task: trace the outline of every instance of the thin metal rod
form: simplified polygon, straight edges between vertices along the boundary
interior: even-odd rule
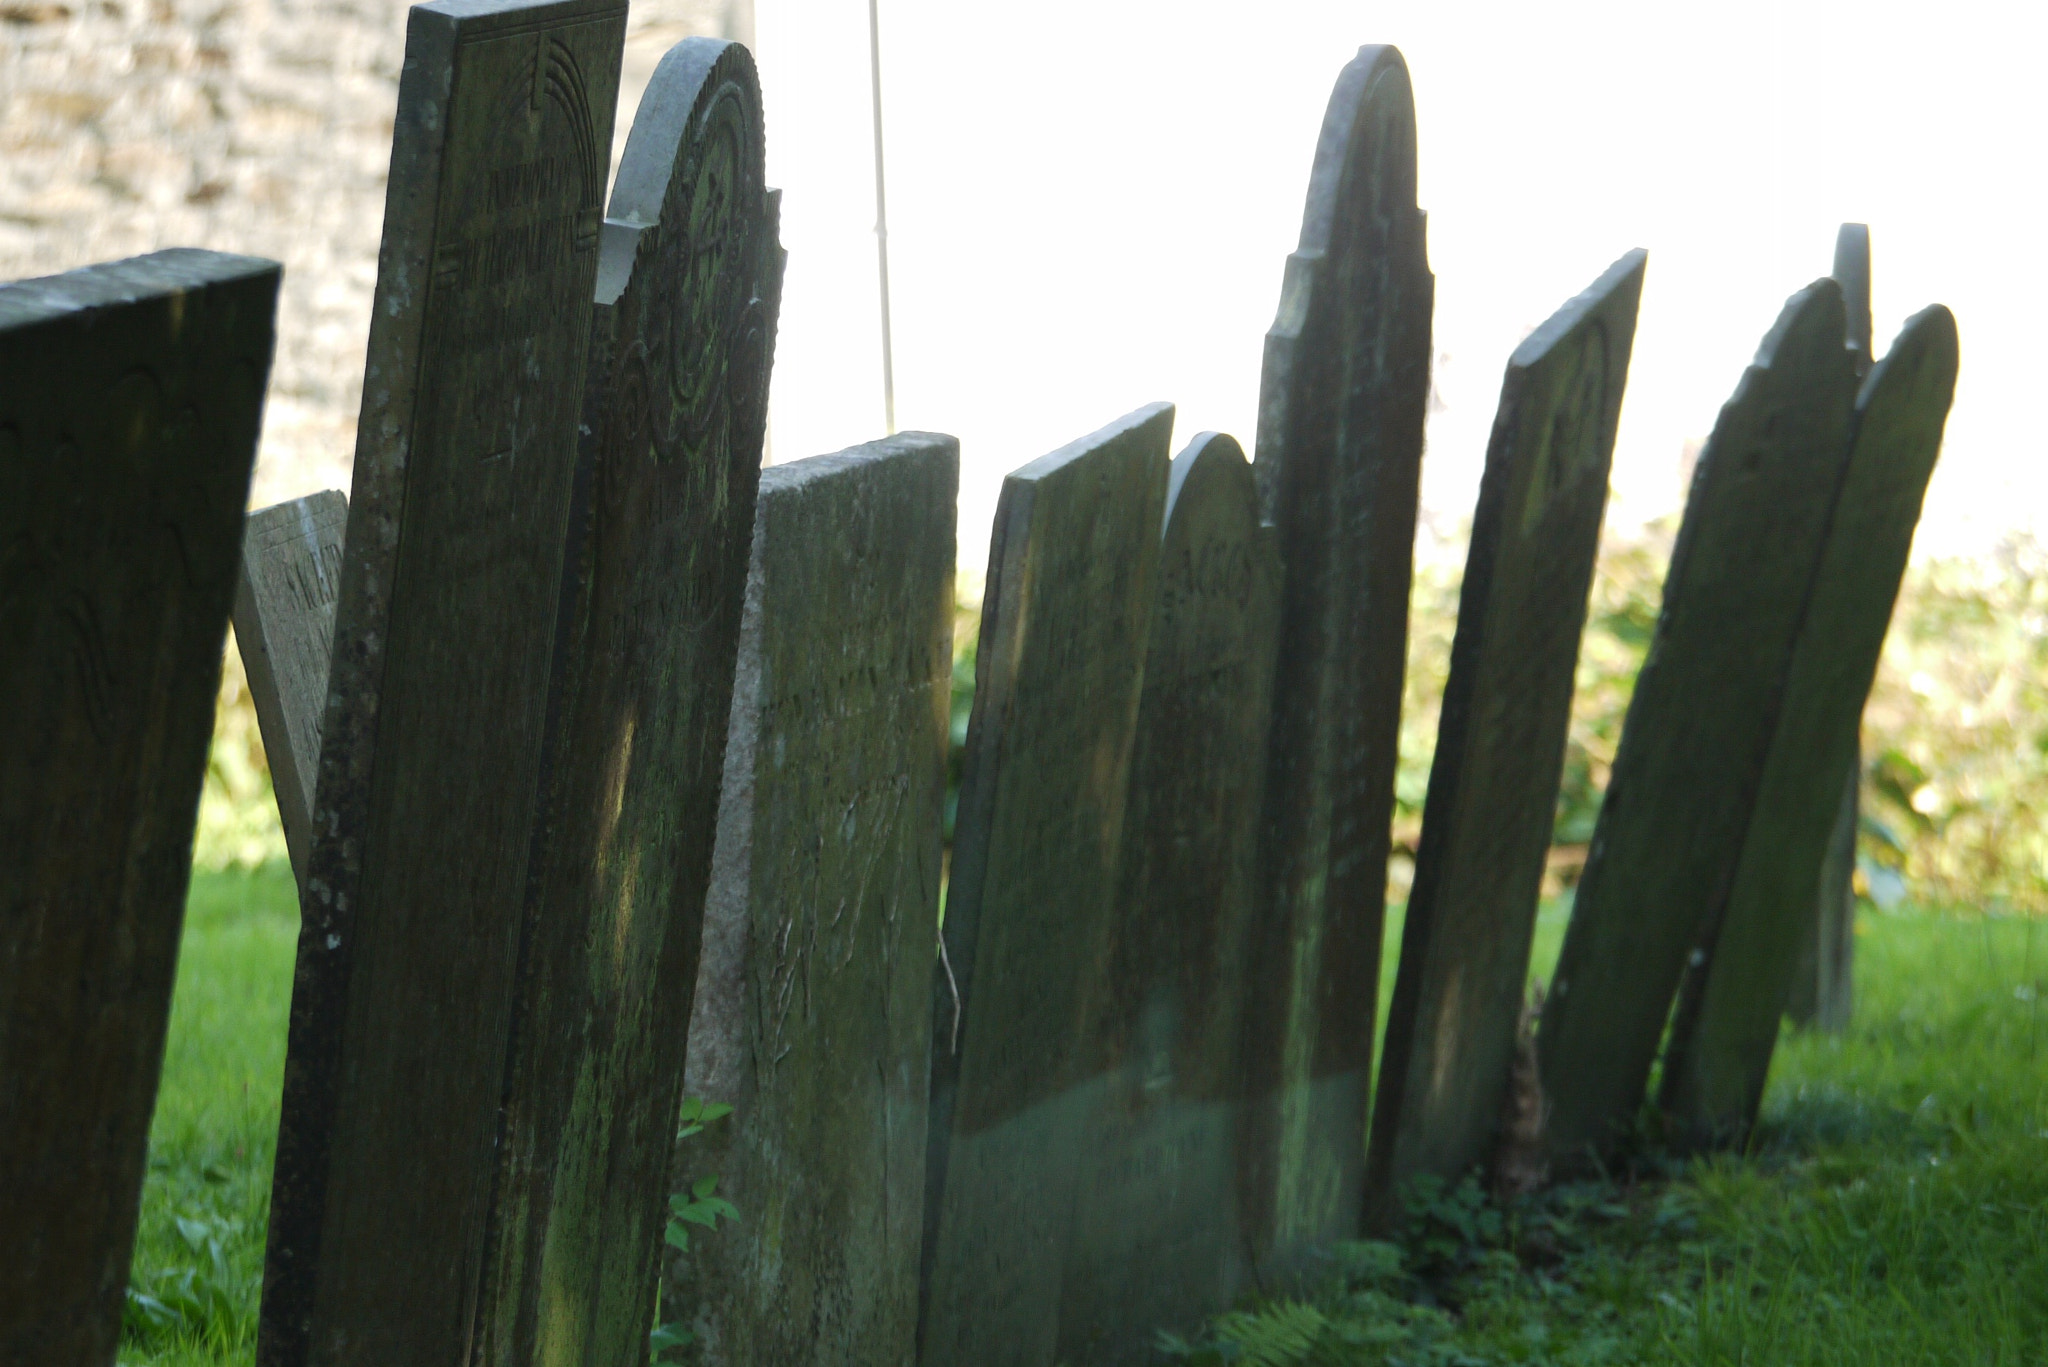
[[[878,6],[879,0],[868,0],[870,35],[876,218],[875,230],[878,254],[883,392],[887,435],[894,435],[897,431],[894,405],[892,332],[891,319],[881,69]]]

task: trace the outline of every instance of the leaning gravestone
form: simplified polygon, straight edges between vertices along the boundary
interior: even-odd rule
[[[1364,47],[1338,78],[1318,141],[1298,250],[1288,259],[1279,313],[1266,341],[1256,462],[1264,518],[1277,526],[1285,568],[1258,895],[1267,931],[1252,948],[1247,1046],[1252,1098],[1243,1171],[1247,1242],[1256,1263],[1275,1271],[1298,1269],[1310,1247],[1356,1234],[1361,1214],[1363,1160],[1423,431],[1429,384],[1434,281],[1426,262],[1424,214],[1417,208],[1414,100],[1404,60],[1394,47]]]
[[[1631,353],[1646,254],[1630,252],[1519,345],[1509,363],[1474,520],[1418,853],[1379,1074],[1367,1174],[1369,1220],[1382,1227],[1398,1216],[1400,1188],[1423,1172],[1454,1181],[1492,1156],[1516,1045],[1542,877],[1553,831],[1580,643],[1608,488],[1608,472]]]
[[[1156,403],[1014,472],[1005,481],[995,521],[933,1014],[932,1079],[922,1253],[919,1359],[926,1367],[1042,1367],[1054,1358],[1064,1257],[1085,1128],[1099,1092],[1085,1026],[1108,945],[1130,757],[1152,607],[1173,409]]]
[[[1841,801],[1840,774],[1854,763],[1860,717],[1871,687],[1954,391],[1958,360],[1955,322],[1947,309],[1936,305],[1915,316],[1861,388],[1847,467],[1794,652],[1779,721],[1732,885],[1701,970],[1689,975],[1674,1018],[1658,1101],[1679,1143],[1692,1147],[1741,1143],[1757,1116],[1802,928],[1827,857]]]
[[[902,1366],[914,1361],[931,1033],[931,969],[935,959],[949,716],[958,443],[948,436],[906,434],[837,454],[770,468],[762,476],[697,997],[689,1030],[687,1095],[734,1107],[732,1115],[679,1147],[678,1166],[684,1184],[712,1176],[741,1219],[689,1244],[663,1312],[692,1328],[702,1361],[715,1367]]]
[[[1232,437],[1203,432],[1173,462],[1128,790],[1117,891],[1102,980],[1087,1021],[1102,1089],[1087,1138],[1059,1304],[1058,1359],[1074,1364],[1147,1360],[1160,1327],[1186,1328],[1228,1306],[1245,1277],[1236,1209],[1236,1130],[1242,1103],[1239,1050],[1245,955],[1253,926],[1256,835],[1276,634],[1279,558],[1274,529],[1261,525],[1252,470]]]
[[[1853,356],[1846,348],[1840,288],[1825,278],[1792,297],[1721,414],[1696,467],[1647,661],[1640,672],[1538,1034],[1541,1083],[1549,1110],[1544,1147],[1550,1161],[1570,1168],[1609,1154],[1626,1138],[1637,1116],[1678,983],[1731,879],[1761,779],[1799,621],[1843,468],[1856,383]]]
[[[529,1363],[569,1349],[576,1363],[633,1367],[643,1359],[654,1299],[704,902],[710,872],[783,267],[774,200],[764,186],[760,92],[751,56],[739,44],[691,38],[668,51],[647,88],[622,157],[599,260],[581,455],[549,713],[545,817],[518,946],[518,968],[474,1363]]]
[[[116,1354],[182,921],[195,819],[206,763],[245,504],[273,344],[278,265],[250,258],[179,249],[0,288],[0,656],[0,1245],[0,1363],[110,1365]]]
[[[268,1367],[314,1362],[449,1363],[466,1355],[499,1111],[542,739],[624,15],[616,0],[438,0],[410,11],[325,714],[285,1074],[257,1357]]]
[[[292,865],[300,886],[304,885],[319,747],[347,511],[346,495],[330,490],[257,511],[247,517],[233,617]]]

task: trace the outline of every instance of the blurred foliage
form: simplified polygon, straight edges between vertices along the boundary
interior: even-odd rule
[[[239,649],[230,630],[217,699],[216,725],[203,787],[194,846],[194,866],[213,871],[234,867],[251,868],[288,857],[257,719]]]

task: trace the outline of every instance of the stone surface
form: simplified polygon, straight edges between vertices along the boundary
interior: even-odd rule
[[[1723,410],[1696,466],[1648,657],[1640,672],[1538,1034],[1541,1080],[1549,1110],[1545,1147],[1552,1162],[1567,1171],[1616,1150],[1633,1129],[1679,981],[1727,891],[1758,790],[1801,614],[1844,465],[1856,382],[1853,355],[1845,347],[1840,287],[1824,278],[1791,298]]]
[[[1631,251],[1525,340],[1509,360],[1476,509],[1375,1100],[1367,1179],[1369,1220],[1381,1228],[1396,1222],[1403,1185],[1424,1172],[1452,1182],[1492,1158],[1527,987],[1531,938],[1555,819],[1579,649],[1605,505],[1615,432],[1630,360],[1646,255]]]
[[[174,974],[193,837],[273,335],[279,268],[266,260],[175,250],[0,289],[0,636],[0,953],[0,1305],[0,1362],[107,1365],[115,1359]]]
[[[329,662],[347,516],[347,496],[333,489],[254,512],[247,517],[233,617],[295,876],[304,883]]]
[[[330,672],[284,1082],[257,1359],[268,1367],[328,1362],[449,1363],[468,1353],[500,1108],[569,507],[624,7],[607,0],[520,3],[444,0],[411,11]]]
[[[703,1363],[724,1367],[905,1367],[914,1360],[928,1087],[950,692],[957,441],[918,432],[763,472],[696,1001],[689,1031],[686,1095],[734,1107],[733,1114],[677,1147],[683,1184],[710,1176],[741,1218],[692,1239],[662,1302],[694,1330]]]
[[[1428,397],[1434,284],[1426,259],[1424,215],[1417,207],[1414,101],[1404,60],[1394,47],[1365,47],[1338,77],[1318,142],[1298,250],[1288,259],[1279,312],[1266,340],[1255,470],[1266,520],[1278,526],[1285,573],[1259,878],[1263,932],[1252,947],[1248,1045],[1252,1107],[1246,1139],[1244,1209],[1252,1256],[1274,1275],[1299,1269],[1311,1247],[1355,1235],[1360,1224],[1365,1136],[1424,420]]]
[[[549,719],[547,805],[523,927],[476,1363],[553,1360],[638,1367],[651,1320],[704,901],[710,870],[783,266],[774,202],[764,187],[760,92],[751,57],[734,43],[694,38],[676,46],[656,72],[632,127],[603,233],[574,511]]]
[[[1741,1143],[1754,1123],[1769,1068],[1802,925],[1809,916],[1841,810],[1841,775],[1855,763],[1859,720],[1873,680],[1954,392],[1958,361],[1955,321],[1939,304],[1911,318],[1885,359],[1868,376],[1857,399],[1854,439],[1802,623],[1767,764],[1730,890],[1702,970],[1689,974],[1672,1025],[1659,1099],[1676,1141],[1694,1147]]]
[[[1004,482],[993,534],[933,1014],[933,1060],[918,1356],[925,1367],[1042,1367],[1054,1359],[1064,1258],[1086,1125],[1102,1089],[1086,1024],[1109,944],[1131,751],[1154,596],[1173,409],[1155,403],[1014,472]]]
[[[1246,945],[1253,928],[1256,834],[1276,637],[1279,560],[1274,529],[1260,524],[1253,472],[1234,438],[1203,432],[1173,462],[1129,784],[1116,897],[1102,980],[1087,1024],[1101,1088],[1085,1149],[1059,1303],[1058,1360],[1070,1363],[1151,1362],[1157,1329],[1192,1330],[1201,1318],[1228,1308],[1243,1279],[1242,1242],[1236,1219],[1236,1129],[1242,1102],[1239,1050]]]

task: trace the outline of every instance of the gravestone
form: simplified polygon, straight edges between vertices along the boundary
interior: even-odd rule
[[[1805,609],[1771,750],[1732,884],[1701,970],[1689,974],[1674,1017],[1658,1101],[1679,1144],[1691,1147],[1741,1143],[1754,1123],[1767,1076],[1803,923],[1807,920],[1841,810],[1840,775],[1854,764],[1860,719],[1875,673],[1953,395],[1958,361],[1955,319],[1938,304],[1914,316],[1863,385],[1856,404],[1854,437],[1823,553]]]
[[[652,1316],[703,911],[710,872],[783,267],[774,200],[763,184],[762,106],[752,57],[736,43],[691,38],[669,50],[653,75],[625,146],[599,257],[583,430],[549,711],[544,820],[517,949],[518,964],[474,1362],[523,1364],[560,1355],[578,1363],[638,1367]]]
[[[253,258],[179,249],[0,287],[0,633],[0,915],[0,1303],[0,1363],[110,1365],[117,1349],[186,895],[195,820],[207,760],[241,527],[272,351],[279,266]]]
[[[233,612],[234,626],[261,732],[278,808],[296,878],[304,886],[319,749],[319,727],[324,709],[335,604],[338,592],[347,510],[345,494],[329,490],[248,514]]]
[[[949,716],[958,443],[918,432],[763,471],[697,996],[689,1030],[686,1095],[734,1107],[734,1114],[678,1146],[683,1184],[708,1176],[741,1213],[738,1221],[692,1239],[663,1298],[664,1314],[691,1327],[703,1362],[716,1367],[901,1366],[914,1361],[931,1032],[931,972],[936,953]]]
[[[1228,1307],[1245,1276],[1236,1217],[1236,1129],[1242,1107],[1239,1049],[1245,954],[1253,926],[1256,833],[1277,626],[1279,556],[1275,531],[1260,523],[1252,470],[1234,438],[1203,432],[1173,461],[1126,805],[1121,859],[1103,979],[1087,1023],[1102,1089],[1088,1135],[1059,1304],[1058,1359],[1070,1363],[1148,1361],[1159,1327],[1185,1329]]]
[[[1255,469],[1265,519],[1277,526],[1285,570],[1259,873],[1262,932],[1251,948],[1247,1047],[1251,1097],[1242,1167],[1246,1239],[1263,1274],[1297,1271],[1312,1247],[1355,1235],[1360,1223],[1366,1122],[1424,421],[1429,387],[1434,280],[1427,267],[1424,216],[1417,207],[1414,102],[1404,59],[1394,47],[1364,47],[1337,79],[1316,150],[1298,250],[1288,259],[1278,315],[1266,339]]]
[[[933,1012],[932,1077],[920,1285],[919,1360],[926,1367],[1043,1367],[1055,1354],[1062,1268],[1087,1122],[1101,1091],[1086,1030],[1114,915],[1118,855],[1159,551],[1173,407],[1154,403],[1011,474],[1003,485],[993,533]]]
[[[1615,432],[1630,360],[1646,254],[1631,251],[1523,342],[1509,360],[1474,519],[1396,980],[1379,1071],[1367,1176],[1369,1222],[1384,1228],[1398,1217],[1403,1185],[1424,1172],[1453,1182],[1494,1154],[1525,995],[1534,922],[1556,814],[1579,647],[1598,547]]]
[[[335,1362],[450,1363],[468,1352],[499,1115],[569,505],[625,12],[617,0],[437,0],[410,10],[334,635],[285,1072],[257,1358],[266,1367]]]
[[[1570,1170],[1612,1153],[1632,1132],[1679,981],[1728,887],[1761,779],[1798,624],[1844,464],[1856,381],[1838,285],[1826,278],[1793,295],[1720,415],[1696,466],[1649,653],[1638,678],[1537,1037],[1542,1089],[1549,1109],[1544,1147],[1551,1162]]]

